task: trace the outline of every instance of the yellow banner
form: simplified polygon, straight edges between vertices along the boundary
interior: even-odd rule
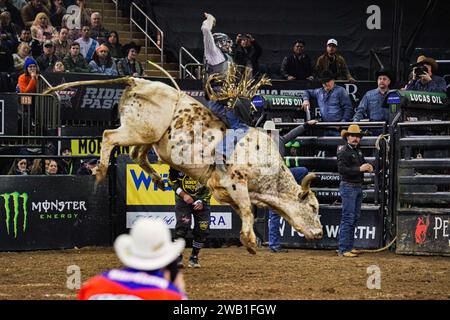
[[[175,197],[174,192],[168,183],[169,179],[169,166],[164,164],[153,164],[152,166],[157,173],[161,176],[166,185],[165,191],[159,190],[153,182],[151,177],[137,164],[127,164],[126,181],[126,205],[175,205]],[[213,197],[211,200],[211,205],[220,205]]]
[[[71,141],[72,155],[100,155],[101,145],[101,140],[93,139],[75,139]],[[117,154],[129,154],[129,147],[122,147],[122,146],[118,148],[119,152],[115,152],[112,156],[117,156]]]

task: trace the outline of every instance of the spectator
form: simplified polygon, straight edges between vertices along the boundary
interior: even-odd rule
[[[82,287],[78,294],[78,300],[116,300],[131,299],[154,300],[186,300],[187,298],[183,292],[185,286],[182,273],[177,270],[174,262],[184,249],[186,242],[182,239],[172,242],[169,228],[162,220],[138,219],[129,234],[123,234],[116,238],[114,245],[115,252],[125,268],[109,270],[88,280]]]
[[[42,53],[42,47],[38,40],[36,40],[32,38],[30,29],[26,28],[21,31],[21,32],[19,40],[19,44],[22,43],[27,43],[30,47],[32,56],[35,58],[39,57]]]
[[[37,93],[37,80],[39,75],[37,62],[31,57],[26,57],[24,65],[24,73],[19,76],[18,81],[18,89],[19,93]]]
[[[32,37],[42,43],[47,40],[50,40],[57,37],[57,33],[56,29],[52,26],[47,15],[44,13],[38,13],[30,29]]]
[[[14,67],[17,73],[20,73],[24,71],[24,67],[25,59],[30,56],[31,50],[30,46],[27,43],[23,42],[24,43],[20,43],[17,49],[17,53],[14,53],[13,55]]]
[[[28,164],[27,159],[23,158],[23,159],[18,158],[20,159],[15,159],[7,174],[8,175],[28,175],[29,173],[28,168]]]
[[[31,27],[38,13],[45,13],[47,17],[51,16],[47,8],[42,4],[43,0],[30,0],[30,2],[24,6],[21,10],[21,14],[23,22],[26,27]]]
[[[117,31],[111,31],[108,36],[107,40],[105,44],[109,49],[111,56],[116,60],[122,59],[124,56],[123,52],[122,47],[119,40],[119,35]]]
[[[93,60],[90,61],[89,65],[91,72],[103,74],[113,76],[117,76],[118,74],[116,65],[109,53],[109,50],[107,46],[102,43],[96,50],[93,57]]]
[[[48,175],[54,175],[58,174],[58,164],[56,160],[51,159],[49,162],[48,167],[46,169],[45,174]]]
[[[207,239],[209,232],[210,214],[211,216],[210,205],[211,193],[206,186],[201,186],[199,182],[194,180],[183,173],[171,167],[169,171],[169,184],[175,192],[175,211],[177,223],[175,229],[175,234],[177,238],[185,238],[191,227],[192,216],[194,220],[194,230],[192,231],[193,239],[191,256],[189,258],[188,266],[194,268],[200,268],[199,258],[199,254]],[[183,268],[183,258],[180,254],[178,261],[178,266]]]
[[[62,0],[53,0],[50,12],[50,20],[53,26],[57,27],[61,27],[62,23],[63,16],[66,14],[66,8]]]
[[[0,40],[0,72],[11,73],[15,72],[14,71],[14,65],[12,53],[9,47],[10,46],[5,45],[1,39]]]
[[[63,149],[61,155],[66,157],[68,158],[62,158],[60,162],[59,163],[60,172],[61,174],[70,175],[74,175],[78,170],[80,166],[77,162],[80,162],[69,157],[73,154],[71,148],[67,147]]]
[[[289,80],[313,80],[313,75],[312,63],[310,57],[304,52],[305,46],[305,41],[301,40],[294,41],[292,49],[293,53],[289,56],[284,57],[281,67],[281,73],[284,79]]]
[[[98,159],[94,158],[93,158],[82,162],[81,165],[76,172],[77,175],[92,175],[96,173],[94,173],[94,169],[98,164]]]
[[[76,42],[78,42],[80,46],[80,52],[86,60],[87,62],[91,61],[96,49],[99,45],[99,43],[95,40],[91,38],[90,33],[90,26],[84,25],[86,26],[82,26],[81,33],[81,37],[76,40]]]
[[[119,75],[131,75],[135,77],[137,76],[141,76],[145,73],[142,65],[136,58],[140,51],[141,47],[133,42],[130,42],[122,47],[124,54],[125,58],[123,58],[117,63],[117,67]]]
[[[280,156],[285,157],[285,144],[301,135],[311,126],[316,124],[317,120],[311,120],[294,128],[286,134],[280,137],[274,122],[269,120],[265,122],[263,127],[273,139],[277,138],[279,140],[274,142],[279,145]],[[282,248],[280,241],[280,216],[271,209],[269,209],[269,249],[274,253],[288,252],[286,248]],[[293,167],[289,169],[297,183],[300,184],[302,180],[308,173],[308,169],[305,167]],[[275,130],[276,134],[272,134]]]
[[[46,160],[38,159],[34,159],[30,170],[30,174],[33,175],[40,175],[44,173],[47,169],[50,162],[50,159],[44,159]],[[42,165],[43,161],[45,164],[45,170],[42,169]]]
[[[435,59],[431,58],[422,55],[418,57],[418,58],[416,63],[411,66],[413,67],[412,74],[412,79],[408,83],[405,88],[406,90],[447,93],[447,86],[445,81],[442,77],[432,74],[437,71],[438,65]]]
[[[77,42],[73,42],[71,45],[70,49],[70,53],[65,56],[63,60],[64,65],[67,72],[74,72],[89,73],[90,71],[89,67],[87,62],[81,54],[80,51],[80,44]]]
[[[395,80],[392,74],[389,70],[382,69],[376,73],[377,82],[378,86],[377,88],[366,92],[359,104],[352,121],[357,122],[367,118],[371,121],[389,121],[389,112],[388,108],[383,108],[383,104],[386,94],[389,90],[391,85],[395,83]],[[371,132],[380,134],[382,132],[376,129]]]
[[[353,247],[355,235],[355,227],[360,215],[362,200],[363,197],[362,186],[364,179],[364,172],[373,172],[373,168],[371,164],[367,163],[359,147],[361,139],[363,135],[358,125],[354,124],[349,126],[348,130],[341,130],[341,136],[346,140],[346,144],[337,152],[338,166],[338,170],[341,177],[340,188],[340,193],[342,200],[342,211],[341,222],[339,228],[339,255],[345,257],[357,257],[357,251]]]
[[[69,30],[65,27],[61,27],[61,28],[58,35],[58,39],[54,40],[55,54],[56,55],[58,59],[62,60],[65,56],[65,55],[69,53],[70,49],[70,44],[71,46],[72,41],[68,39]]]
[[[339,80],[347,80],[351,82],[355,82],[356,81],[351,75],[345,60],[337,51],[338,42],[334,39],[328,39],[327,44],[326,53],[322,54],[317,60],[315,68],[316,68],[316,73],[319,77],[324,71],[330,71],[333,75],[334,79]]]
[[[12,22],[11,21],[11,16],[9,12],[5,11],[0,14],[0,36],[3,43],[8,46],[11,51],[15,50],[18,44],[18,39],[20,31],[21,30],[19,26]]]
[[[91,16],[90,22],[91,26],[91,37],[96,40],[99,44],[106,42],[109,34],[109,31],[102,26],[102,18],[100,13],[98,12],[93,12]]]
[[[235,51],[234,60],[237,65],[246,66],[251,68],[253,76],[257,75],[259,71],[259,65],[258,60],[262,53],[262,49],[260,46],[252,36],[251,34],[246,34],[244,35],[238,34],[236,41],[236,46]]]
[[[43,45],[43,54],[37,58],[37,62],[40,70],[42,71],[40,72],[50,72],[52,71],[55,64],[59,59],[54,55],[54,45],[52,41],[50,40],[46,40]]]
[[[310,99],[315,98],[320,109],[321,117],[324,122],[347,122],[352,119],[353,109],[349,95],[343,87],[335,85],[334,76],[330,71],[324,71],[319,80],[322,84],[322,88],[305,90],[303,106],[305,111],[310,108]],[[329,135],[338,136],[339,132],[336,130],[329,130],[324,134]]]
[[[10,13],[10,20],[14,21],[20,28],[20,29],[24,27],[24,26],[21,15],[19,9],[14,6],[11,2],[12,1],[4,0],[0,0],[0,13],[6,12]]]
[[[54,64],[53,69],[52,71],[55,72],[65,72],[65,67],[62,61],[59,60]]]

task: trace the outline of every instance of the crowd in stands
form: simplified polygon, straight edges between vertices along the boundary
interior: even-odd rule
[[[17,85],[15,90],[22,93],[36,92],[36,76],[45,72],[72,72],[95,73],[115,76],[120,75],[142,76],[144,72],[143,65],[136,59],[141,47],[132,42],[122,46],[119,41],[119,35],[117,31],[109,31],[103,26],[101,14],[86,7],[85,0],[32,0],[26,1],[0,0],[0,73],[8,74]]]
[[[43,159],[37,158],[31,161],[29,158],[21,158],[19,157],[15,159],[7,173],[7,175],[81,175],[94,175],[93,169],[98,165],[98,158],[94,158],[96,157],[81,160],[77,158],[72,158],[72,150],[66,147],[62,149],[61,156],[64,156],[68,158],[50,159],[49,158]]]

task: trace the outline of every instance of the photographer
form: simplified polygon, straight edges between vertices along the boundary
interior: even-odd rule
[[[176,267],[176,260],[185,247],[185,241],[182,239],[172,242],[169,228],[161,219],[139,219],[135,223],[129,234],[122,234],[115,240],[114,248],[118,258],[124,264],[125,268],[109,270],[88,280],[81,288],[78,294],[78,300],[186,300],[187,298],[184,292],[184,282],[182,273]]]
[[[418,58],[416,63],[412,65],[412,78],[404,88],[406,90],[418,91],[433,92],[437,92],[446,93],[446,84],[445,80],[441,77],[433,74],[433,72],[436,72],[438,68],[437,62],[432,58],[424,57],[426,56],[422,55],[418,57]]]

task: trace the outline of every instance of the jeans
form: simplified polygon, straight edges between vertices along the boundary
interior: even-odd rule
[[[223,122],[229,125],[231,132],[227,130],[226,134],[222,141],[217,144],[215,149],[216,155],[216,163],[223,163],[223,156],[229,160],[234,151],[235,146],[240,140],[248,131],[249,129],[248,125],[244,123],[235,115],[234,110],[227,110],[224,105],[217,102],[212,101],[208,101],[207,107]]]
[[[353,249],[355,234],[355,225],[359,218],[361,210],[362,198],[363,195],[361,186],[356,186],[345,182],[341,182],[340,187],[340,192],[342,200],[342,214],[341,221],[339,229],[339,253],[344,253],[352,250]]]
[[[280,216],[269,208],[269,225],[268,223],[269,231],[269,248],[275,249],[279,249],[281,246],[280,241],[280,237],[281,239],[279,228],[280,230]],[[294,177],[297,183],[300,184],[302,179],[308,174],[308,169],[304,167],[294,167],[289,169]]]

